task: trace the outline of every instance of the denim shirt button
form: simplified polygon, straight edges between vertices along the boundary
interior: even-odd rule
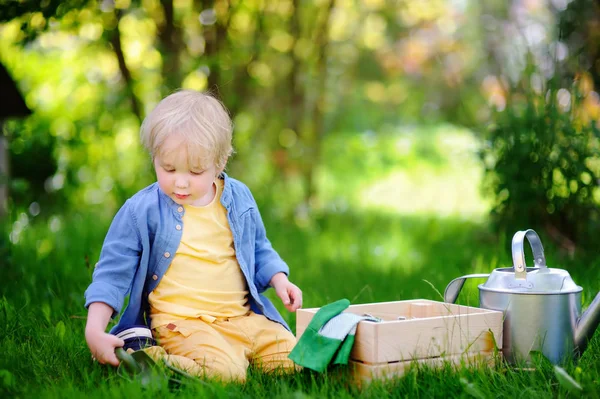
[[[181,225],[177,224],[179,225],[176,225],[176,230],[181,230],[182,229]]]
[[[180,205],[177,209],[177,210],[179,213],[183,212],[184,208],[181,206]]]
[[[168,252],[165,252],[164,255],[165,258],[168,258],[172,255]]]
[[[155,273],[152,277],[152,278],[154,281],[158,280],[158,277]]]

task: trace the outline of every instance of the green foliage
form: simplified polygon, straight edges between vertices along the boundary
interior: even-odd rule
[[[481,156],[486,166],[486,185],[495,197],[492,212],[492,220],[499,229],[510,233],[527,227],[547,232],[568,249],[573,243],[588,244],[599,228],[600,218],[598,180],[600,176],[600,147],[598,141],[600,134],[595,121],[587,121],[581,118],[580,110],[581,104],[577,86],[573,85],[570,92],[565,89],[558,89],[553,80],[546,93],[536,93],[530,88],[525,96],[512,93],[504,110],[496,113],[494,122],[486,133],[487,146],[482,149]]]
[[[48,27],[47,19],[55,21],[62,18],[71,11],[82,8],[89,4],[91,0],[45,0],[41,1],[37,0],[6,0],[0,7],[0,23],[22,18],[21,30],[24,34],[22,38],[24,43],[30,42],[36,38],[40,32],[45,31]]]
[[[569,69],[573,71],[584,70],[588,71],[593,78],[596,87],[600,84],[600,53],[598,50],[598,31],[597,27],[600,19],[600,4],[594,0],[575,0],[570,1],[566,9],[560,13],[558,29],[560,35],[559,39],[568,46],[570,54],[578,55],[575,57],[571,57],[567,62]]]
[[[457,370],[447,367],[437,370],[422,366],[411,370],[402,378],[386,382],[376,382],[362,389],[352,382],[346,368],[335,369],[325,374],[306,371],[289,376],[272,376],[251,368],[247,384],[221,384],[210,381],[201,381],[178,388],[162,384],[147,388],[119,377],[115,369],[92,362],[84,340],[85,313],[82,294],[90,280],[91,271],[83,259],[87,252],[92,260],[97,256],[108,221],[100,215],[72,215],[65,216],[60,230],[53,232],[40,219],[29,226],[14,249],[15,262],[9,267],[21,270],[10,280],[14,283],[0,285],[0,346],[4,350],[0,360],[0,394],[9,397],[104,397],[145,398],[152,396],[185,398],[208,397],[288,397],[309,398],[362,396],[371,398],[416,397],[447,398],[481,394],[485,397],[514,398],[526,392],[528,397],[555,397],[568,393],[550,367],[537,366],[535,371],[516,370],[500,362],[496,367],[473,368],[466,365]],[[484,226],[458,219],[427,217],[414,217],[353,211],[344,214],[322,213],[314,227],[304,228],[268,216],[265,221],[274,246],[290,264],[293,280],[303,288],[305,307],[317,307],[344,297],[355,303],[423,298],[439,300],[444,287],[453,278],[473,271],[484,272],[509,261],[508,247],[494,239]],[[600,373],[600,334],[596,334],[579,363],[563,365],[566,372],[574,378],[588,396],[597,392]],[[582,267],[578,259],[559,265],[570,270],[574,280],[584,286],[586,304],[595,293],[600,267],[598,261]],[[476,286],[468,282],[459,302],[473,306],[478,304]],[[45,256],[37,247],[42,240],[49,240],[52,249]],[[547,252],[548,258],[556,259],[556,252],[551,246]],[[294,316],[285,312],[288,321],[294,327]]]
[[[479,46],[475,25],[460,23],[465,17],[469,22],[472,9],[440,0],[430,1],[425,8],[386,2],[302,2],[286,0],[267,2],[231,2],[149,1],[23,0],[6,2],[0,9],[0,59],[16,80],[34,116],[12,125],[11,138],[18,153],[16,163],[28,159],[35,143],[45,143],[44,152],[55,159],[39,159],[40,179],[20,175],[12,201],[18,206],[27,206],[33,195],[38,203],[47,187],[51,193],[62,192],[62,199],[79,204],[120,203],[141,185],[150,182],[153,174],[138,149],[135,134],[144,115],[160,98],[179,87],[214,91],[228,107],[235,121],[238,169],[262,185],[287,179],[301,197],[291,207],[305,202],[317,183],[324,138],[339,131],[370,130],[378,134],[380,126],[432,119],[452,114],[461,97],[455,86],[473,72],[470,46]]]
[[[32,125],[40,131],[32,132],[26,128],[30,126],[12,120],[4,131],[10,142],[9,156],[11,176],[10,185],[11,199],[16,205],[26,206],[43,198],[48,202],[48,191],[45,182],[57,172],[57,162],[54,155],[56,137],[45,133],[49,130],[49,125]],[[9,131],[20,125],[19,133],[17,137]]]
[[[221,384],[204,380],[178,388],[161,384],[148,388],[120,377],[114,369],[92,362],[84,337],[85,313],[82,294],[90,282],[93,267],[113,213],[90,206],[74,207],[52,217],[13,215],[11,262],[0,267],[9,284],[0,285],[0,367],[0,395],[8,397],[81,398],[216,397],[279,398],[424,397],[438,398],[475,396],[511,398],[522,396],[542,398],[564,395],[568,392],[560,383],[551,368],[539,367],[534,372],[515,370],[501,363],[494,367],[453,369],[448,366],[436,371],[423,366],[412,369],[404,377],[359,388],[350,378],[347,368],[338,368],[324,374],[303,371],[289,376],[269,375],[251,368],[246,384]],[[407,132],[380,136],[348,135],[347,140],[328,140],[326,153],[334,153],[341,143],[349,143],[351,150],[331,159],[324,171],[336,185],[332,195],[348,198],[348,206],[332,209],[325,207],[315,213],[311,224],[296,223],[279,217],[276,206],[260,206],[271,242],[290,266],[292,280],[303,289],[305,307],[318,307],[344,297],[355,303],[379,302],[420,298],[440,300],[445,286],[455,277],[474,272],[488,272],[494,268],[510,264],[509,246],[490,232],[486,225],[465,217],[376,211],[351,200],[359,191],[367,189],[374,176],[391,174],[397,169],[422,170],[425,163],[448,174],[468,175],[463,163],[458,171],[448,166],[457,146],[464,145],[459,139],[440,143],[431,130],[417,130],[414,145],[406,148],[405,164],[399,168],[390,149],[399,138],[404,145]],[[579,363],[565,365],[564,370],[580,384],[585,396],[597,392],[600,373],[600,334],[596,334]],[[600,267],[599,259],[583,265],[579,258],[559,262],[584,289],[584,302],[588,304],[597,289]],[[460,303],[473,306],[478,304],[476,282],[469,281],[459,299]],[[438,192],[437,201],[447,201],[450,195],[439,191],[439,181],[425,179]],[[295,317],[285,311],[279,300],[275,304],[294,329]],[[546,253],[548,259],[558,259],[556,248],[548,245]],[[370,140],[371,153],[358,144],[364,140]],[[381,160],[373,156],[378,151],[387,154]],[[257,185],[257,193],[268,190]],[[473,138],[463,133],[462,141]],[[276,299],[271,289],[267,296]],[[407,195],[406,201],[417,201]]]

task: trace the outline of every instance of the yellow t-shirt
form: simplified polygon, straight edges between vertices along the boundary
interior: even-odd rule
[[[186,206],[183,218],[183,230],[180,244],[167,271],[156,288],[148,297],[151,310],[151,323],[153,328],[189,318],[205,318],[209,319],[234,317],[244,315],[249,311],[247,284],[236,258],[232,235],[227,218],[227,212],[220,202],[224,181],[218,178],[215,183],[217,187],[215,197],[211,203],[203,207]]]

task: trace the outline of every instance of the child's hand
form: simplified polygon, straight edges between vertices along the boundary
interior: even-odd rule
[[[102,364],[109,364],[116,367],[120,363],[115,354],[115,349],[124,346],[124,341],[121,339],[113,335],[100,330],[94,330],[86,329],[85,335],[88,346],[92,354],[92,358]]]
[[[88,309],[88,315],[85,333],[85,337],[93,359],[102,364],[109,364],[117,367],[120,363],[115,354],[115,348],[124,346],[124,341],[113,335],[105,333],[106,327],[114,310],[108,305],[102,302],[92,302]]]
[[[288,311],[293,312],[302,307],[302,291],[294,284],[289,281],[286,274],[282,273],[276,273],[272,278],[270,284],[275,290],[277,295],[282,301]]]

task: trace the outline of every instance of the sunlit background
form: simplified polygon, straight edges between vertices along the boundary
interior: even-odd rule
[[[316,213],[366,210],[412,215],[438,215],[490,222],[499,229],[515,230],[517,222],[526,222],[554,232],[561,245],[574,245],[598,225],[599,176],[597,120],[600,113],[598,47],[600,21],[597,3],[590,1],[547,0],[479,1],[472,0],[390,1],[381,0],[167,1],[66,1],[46,0],[41,2],[13,1],[0,6],[0,60],[14,80],[32,114],[25,118],[8,118],[3,125],[5,145],[1,155],[10,165],[5,181],[10,190],[4,210],[13,244],[32,219],[44,217],[53,232],[59,231],[64,214],[85,209],[110,217],[128,196],[153,181],[152,167],[137,138],[143,116],[163,97],[179,87],[212,91],[227,105],[235,124],[235,152],[227,171],[248,184],[271,215],[308,226]]]
[[[0,397],[148,397],[149,391],[120,380],[116,372],[91,361],[84,337],[86,314],[83,298],[112,218],[126,199],[155,180],[150,158],[142,149],[138,138],[141,121],[160,99],[181,87],[211,91],[226,104],[234,123],[234,152],[226,171],[248,185],[256,198],[272,245],[290,266],[290,279],[302,289],[304,307],[319,307],[345,297],[355,304],[424,298],[441,302],[446,285],[458,276],[512,266],[511,239],[516,230],[535,229],[543,241],[548,266],[567,270],[583,290],[581,304],[587,307],[599,289],[600,173],[600,1],[588,0],[0,0],[0,360]],[[500,365],[471,373],[464,369],[432,376],[419,372],[363,396],[452,397],[561,397],[579,393],[563,389],[549,367],[513,370]],[[304,384],[253,375],[247,384],[216,390],[208,383],[200,395],[186,389],[171,391],[178,397],[349,397],[354,391],[336,386],[333,378],[316,379],[311,373]],[[565,371],[583,385],[582,398],[597,393],[600,370],[600,332],[577,364],[568,364]],[[479,306],[476,279],[469,279],[458,300],[462,305]],[[296,321],[270,289],[267,293],[293,330]],[[526,263],[533,262],[526,246]]]

